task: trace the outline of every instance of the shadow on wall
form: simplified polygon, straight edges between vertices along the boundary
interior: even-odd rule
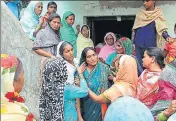
[[[16,55],[22,62],[24,67],[25,77],[25,82],[23,90],[21,93],[22,97],[23,95],[25,99],[25,104],[29,107],[30,111],[35,115],[36,119],[39,119],[38,105],[39,103],[39,90],[40,92],[39,83],[39,74],[40,62],[41,58],[32,51],[33,42],[31,41],[22,29],[22,28],[18,20],[17,19],[8,8],[2,0],[1,2],[1,14],[2,12],[1,19],[1,53],[5,53],[12,54]]]

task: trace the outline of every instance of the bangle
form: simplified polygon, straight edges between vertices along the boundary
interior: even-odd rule
[[[161,112],[160,115],[159,113],[157,117],[159,121],[167,121],[167,118],[164,114],[164,112]]]
[[[84,78],[83,74],[79,74],[79,78]]]
[[[36,28],[36,30],[40,30],[41,26],[39,24]]]

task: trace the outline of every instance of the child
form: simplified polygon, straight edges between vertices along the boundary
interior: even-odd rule
[[[163,54],[166,59],[166,63],[170,63],[172,61],[176,58],[176,37],[175,40],[173,43],[170,43],[166,42],[165,44],[165,48],[164,49]]]

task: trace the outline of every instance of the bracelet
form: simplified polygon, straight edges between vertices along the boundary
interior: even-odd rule
[[[159,121],[167,121],[167,118],[164,114],[164,112],[161,112],[160,115],[159,113],[157,117]]]
[[[40,30],[41,26],[39,24],[36,28],[36,30]]]
[[[79,74],[79,78],[84,78],[83,74]]]

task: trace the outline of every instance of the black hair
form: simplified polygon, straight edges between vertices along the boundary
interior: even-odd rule
[[[50,22],[55,18],[59,18],[61,21],[61,17],[56,13],[53,13],[49,16],[48,21]]]
[[[70,15],[66,17],[66,19],[70,16],[74,15],[75,17],[75,14],[70,14]]]
[[[73,47],[73,45],[71,43],[67,42],[63,42],[60,47],[59,49],[59,53],[64,59],[63,54],[65,46],[70,45]]]
[[[49,6],[54,5],[55,5],[57,9],[57,4],[54,2],[52,1],[48,3],[47,8],[48,10]]]
[[[153,0],[151,1],[154,1],[154,7],[156,7],[156,0]],[[142,0],[143,2],[147,1],[147,2],[151,0],[143,0]]]
[[[174,28],[175,30],[176,28],[176,22]]]
[[[81,29],[82,32],[83,27],[86,27],[89,31],[89,29],[88,25],[83,25]]]
[[[19,76],[22,72],[23,70],[23,66],[21,61],[17,58],[18,63],[15,73],[14,77],[14,81],[18,81],[19,77]]]
[[[95,52],[96,52],[94,48],[92,47],[88,47],[84,48],[84,50],[82,52],[80,60],[80,66],[84,61],[87,65],[86,59],[86,56],[88,51],[91,50]]]
[[[164,68],[165,64],[164,63],[164,58],[163,53],[161,49],[156,47],[150,47],[146,49],[146,51],[149,57],[153,57],[154,56],[156,61],[159,65],[161,69]]]

